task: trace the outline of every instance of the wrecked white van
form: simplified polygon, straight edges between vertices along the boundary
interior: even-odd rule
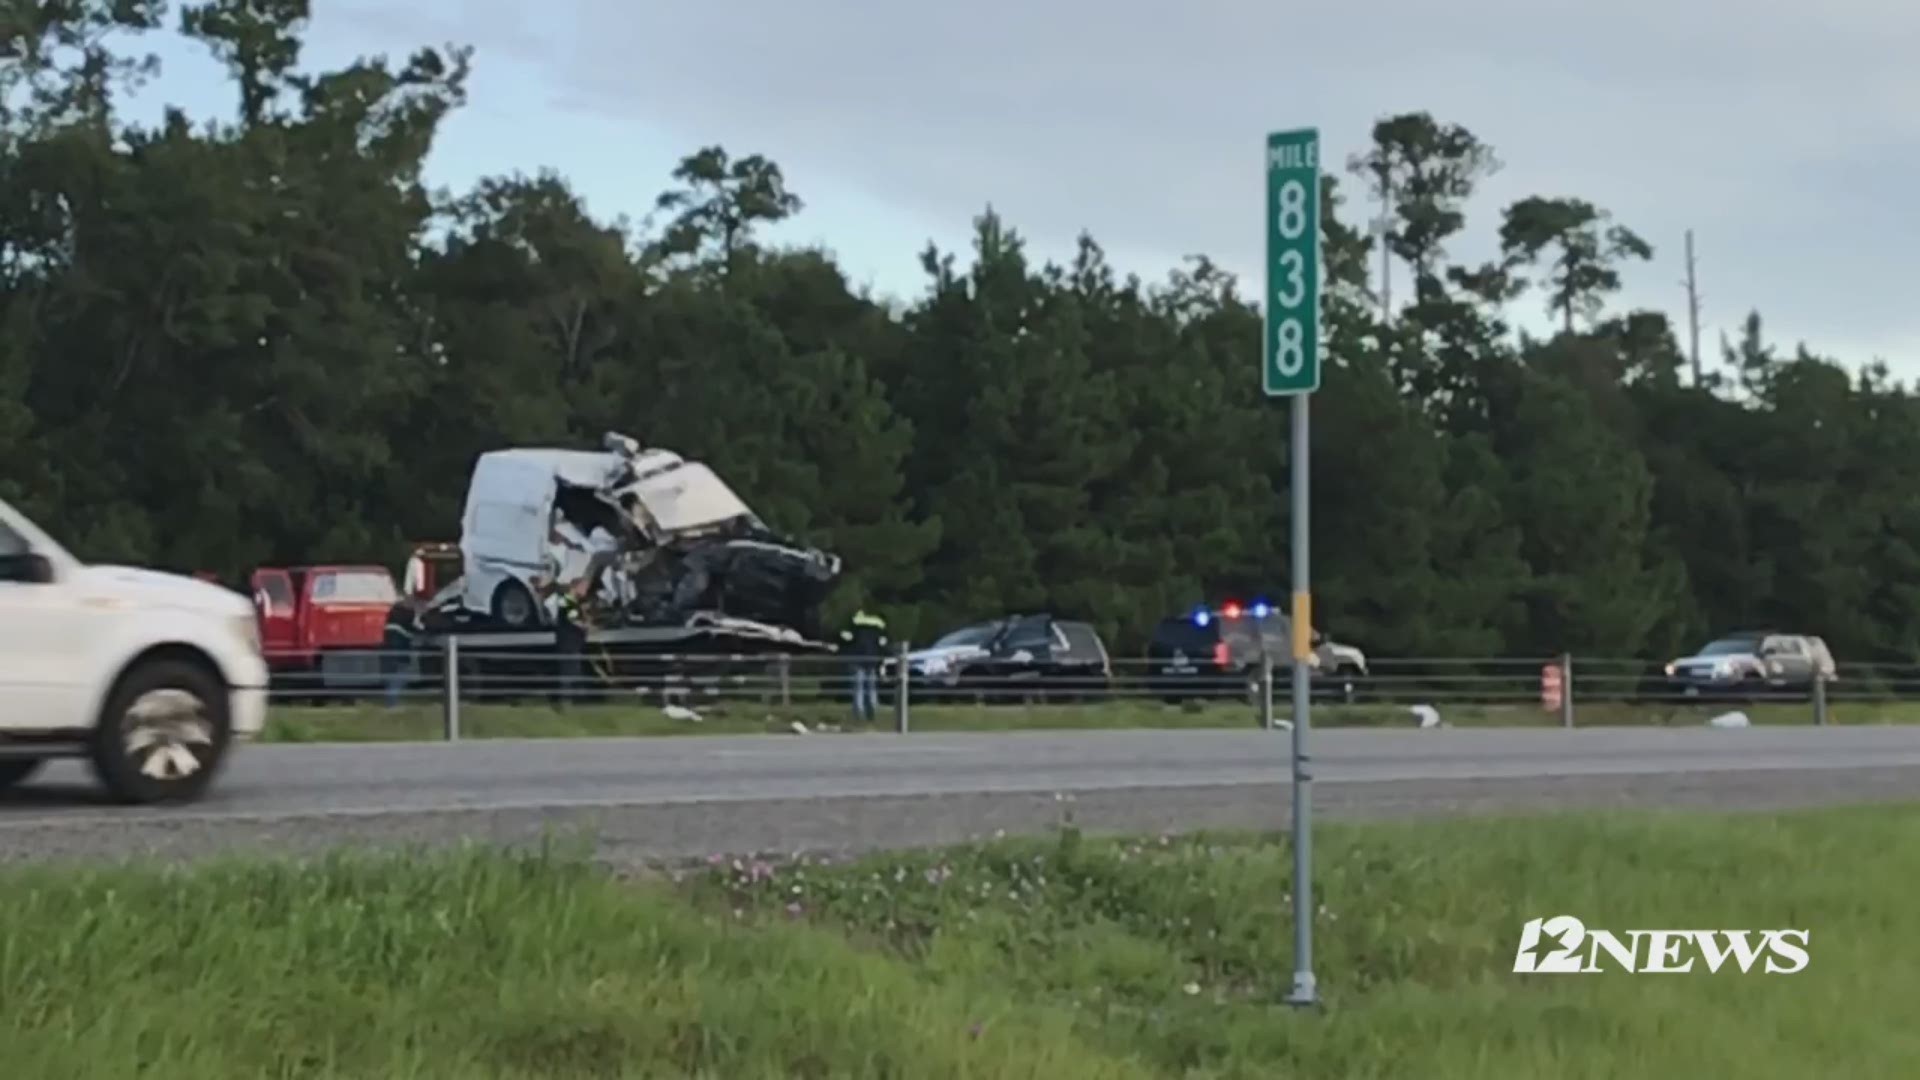
[[[505,449],[480,455],[472,475],[462,523],[463,578],[456,588],[460,608],[507,628],[535,628],[551,621],[546,607],[537,600],[532,580],[558,572],[563,582],[589,576],[604,608],[614,610],[621,625],[684,623],[698,615],[721,615],[789,628],[816,637],[818,607],[840,575],[840,558],[774,534],[718,475],[705,465],[660,448],[643,449],[627,436],[608,434],[602,451],[532,448]]]

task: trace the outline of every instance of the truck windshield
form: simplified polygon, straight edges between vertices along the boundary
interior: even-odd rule
[[[328,571],[314,574],[311,597],[317,602],[362,603],[394,603],[398,598],[397,591],[389,575],[370,571]]]
[[[71,560],[72,556],[33,523],[4,501],[0,501],[0,554],[19,555],[35,552],[60,560]]]
[[[1753,637],[1730,637],[1717,640],[1702,648],[1697,655],[1705,656],[1748,655],[1757,652],[1761,640]]]

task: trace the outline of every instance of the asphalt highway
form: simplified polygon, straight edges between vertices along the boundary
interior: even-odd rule
[[[465,840],[518,843],[584,831],[614,860],[651,861],[730,851],[854,850],[960,841],[999,831],[1032,832],[1069,820],[1096,831],[1283,826],[1287,821],[1290,733],[1253,731],[1097,732],[501,740],[440,743],[246,746],[239,749],[206,802],[186,808],[128,809],[103,805],[83,767],[63,761],[0,801],[0,860],[148,855],[177,858],[238,851],[307,851],[342,845],[433,844]],[[1920,797],[1920,728],[1826,728],[1316,731],[1311,766],[1316,805],[1333,819],[1568,808],[1673,806],[1741,810]]]

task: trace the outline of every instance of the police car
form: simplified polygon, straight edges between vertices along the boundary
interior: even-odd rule
[[[1156,624],[1148,645],[1148,679],[1152,692],[1171,702],[1196,698],[1230,698],[1242,696],[1258,676],[1263,656],[1271,658],[1282,681],[1291,657],[1291,619],[1265,601],[1258,600],[1245,605],[1233,600],[1216,606],[1201,606],[1185,614],[1163,618]],[[1367,673],[1367,658],[1360,649],[1331,641],[1315,630],[1311,661],[1316,681],[1350,695],[1354,679]]]

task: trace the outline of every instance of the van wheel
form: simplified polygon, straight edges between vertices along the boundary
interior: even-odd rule
[[[0,759],[0,789],[10,788],[23,782],[32,777],[42,766],[44,759],[34,758]]]
[[[148,661],[125,673],[110,695],[91,740],[90,759],[96,776],[114,800],[127,804],[187,803],[202,796],[224,762],[231,737],[228,693],[218,678],[197,665],[175,661]]]
[[[491,606],[493,618],[503,624],[517,629],[530,628],[538,624],[539,610],[531,593],[524,584],[516,580],[507,580],[497,587],[492,598]]]

